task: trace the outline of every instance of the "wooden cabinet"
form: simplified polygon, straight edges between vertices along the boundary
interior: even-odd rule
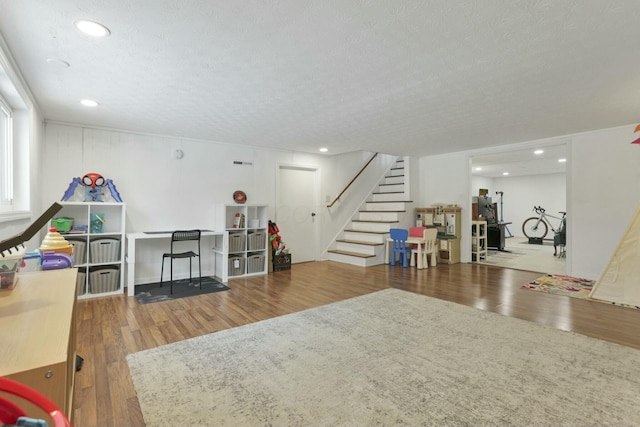
[[[2,313],[2,327],[0,331],[0,375],[21,383],[43,394],[61,409],[69,419],[72,414],[73,392],[76,356],[75,327],[76,291],[77,268],[67,269],[19,273],[17,285],[12,291],[0,291],[0,313]],[[53,425],[53,420],[36,406],[14,396],[0,393],[3,396],[15,402],[26,411],[30,417],[46,420],[49,425]]]
[[[262,205],[218,204],[215,209],[215,231],[228,231],[228,248],[224,248],[222,240],[214,249],[217,257],[216,262],[221,258],[221,262],[227,262],[229,278],[263,274],[268,273],[268,254],[267,250],[269,237],[268,232],[268,206]]]
[[[472,262],[478,262],[483,259],[486,259],[487,253],[487,221],[472,221],[472,233],[471,237],[472,245]]]
[[[59,202],[63,207],[58,213],[56,218],[71,218],[73,229],[69,232],[60,232],[74,248],[74,266],[78,268],[78,286],[77,290],[79,299],[118,294],[122,293],[124,284],[125,234],[125,204],[113,202]]]

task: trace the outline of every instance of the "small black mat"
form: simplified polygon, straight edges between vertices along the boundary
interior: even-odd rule
[[[136,285],[135,289],[136,291],[135,297],[138,303],[141,304],[170,300],[211,293],[229,290],[230,288],[212,277],[202,277],[202,290],[200,287],[198,278],[194,278],[190,282],[189,279],[175,280],[173,284],[173,294],[170,294],[170,282],[164,282],[161,288],[160,282],[140,285]]]

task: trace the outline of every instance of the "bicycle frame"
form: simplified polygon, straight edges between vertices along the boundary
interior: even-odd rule
[[[562,222],[564,218],[548,214],[543,210],[540,214],[540,219],[546,221],[551,230],[555,233],[559,232],[562,225]],[[551,221],[549,221],[548,217],[556,219],[560,221],[560,224],[559,224],[557,229],[553,227]],[[541,208],[539,207],[539,209],[543,209]]]
[[[522,229],[525,236],[529,238],[533,237],[544,238],[548,232],[549,227],[554,234],[560,233],[566,221],[566,212],[560,212],[564,215],[561,217],[556,216],[546,213],[545,209],[540,206],[534,206],[533,210],[538,214],[538,217],[531,217],[526,219],[523,224]],[[557,228],[553,226],[549,218],[553,218],[559,220],[560,222]],[[543,226],[540,225],[542,222]]]

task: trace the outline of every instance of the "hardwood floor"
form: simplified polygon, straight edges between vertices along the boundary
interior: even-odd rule
[[[134,297],[120,296],[78,301],[77,351],[85,360],[81,371],[77,372],[74,399],[74,425],[83,427],[98,426],[140,426],[144,424],[126,360],[127,354],[205,334],[311,308],[392,287],[539,323],[563,330],[571,331],[640,349],[640,311],[608,304],[520,289],[522,285],[542,275],[537,273],[477,264],[440,265],[424,270],[384,265],[365,268],[327,261],[297,264],[289,271],[231,280],[228,291],[170,301],[138,305]]]

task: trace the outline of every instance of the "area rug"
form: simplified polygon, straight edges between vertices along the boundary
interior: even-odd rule
[[[588,298],[591,291],[595,284],[594,280],[585,279],[572,277],[564,275],[552,274],[547,274],[536,279],[522,286],[523,289],[538,291],[584,299]]]
[[[171,300],[216,292],[229,290],[230,288],[212,277],[202,277],[202,289],[200,289],[200,284],[198,279],[189,280],[189,279],[178,280],[174,281],[173,288],[173,294],[170,294],[171,288],[170,283],[164,282],[162,288],[159,282],[150,284],[136,285],[135,289],[136,291],[135,298],[139,304],[145,304],[155,302]]]
[[[640,425],[640,412],[637,407],[640,390],[640,351],[538,324],[395,289],[388,289],[343,301],[131,354],[126,356],[146,426],[303,426],[440,425],[471,426],[506,425],[533,426]]]

